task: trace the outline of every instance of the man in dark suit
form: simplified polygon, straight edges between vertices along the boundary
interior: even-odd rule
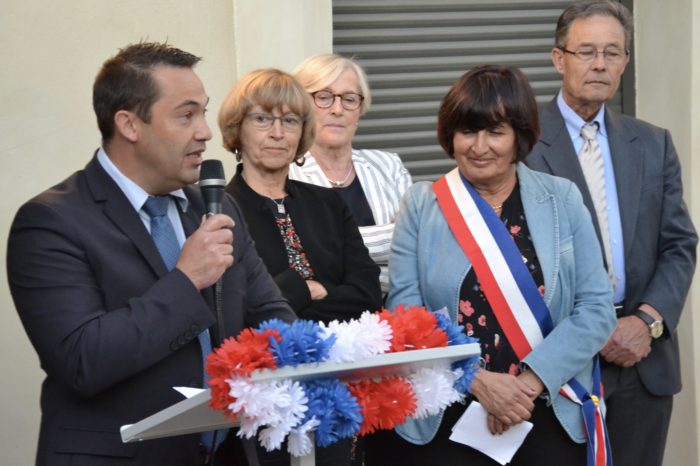
[[[131,444],[122,444],[118,430],[183,399],[172,387],[181,386],[203,387],[203,347],[199,336],[209,337],[213,346],[244,328],[275,316],[290,321],[295,317],[257,255],[238,208],[229,196],[223,198],[223,214],[203,218],[206,211],[199,188],[194,188],[206,143],[212,135],[204,117],[208,98],[193,68],[199,58],[165,44],[141,43],[124,48],[104,64],[95,81],[92,98],[103,143],[87,166],[19,208],[9,236],[7,265],[9,283],[17,310],[46,374],[41,393],[42,418],[36,465],[200,465],[213,444],[200,446],[200,434]],[[150,232],[155,228],[143,206],[153,196],[164,196],[168,218],[181,249],[175,247],[175,264],[171,271]],[[216,324],[213,285],[222,279],[223,323]]]
[[[672,408],[672,396],[681,390],[678,344],[676,330],[695,267],[697,237],[682,196],[680,164],[668,131],[639,120],[612,112],[604,104],[615,94],[629,57],[632,21],[629,11],[619,2],[588,1],[574,3],[563,12],[558,21],[552,58],[555,67],[563,77],[562,91],[541,113],[542,138],[526,161],[533,168],[570,179],[577,184],[593,217],[613,286],[618,318],[616,330],[602,352],[607,418],[615,466],[661,465]],[[587,123],[593,123],[597,132],[592,144],[604,164],[597,184],[585,174],[583,154],[588,143],[581,128]],[[604,206],[600,211],[597,202]]]

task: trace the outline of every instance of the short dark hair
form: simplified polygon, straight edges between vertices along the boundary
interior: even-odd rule
[[[108,142],[114,136],[114,115],[121,110],[133,111],[146,123],[150,122],[152,105],[159,98],[159,89],[152,75],[153,68],[160,65],[184,68],[192,68],[202,59],[165,43],[141,42],[124,47],[114,56],[105,61],[95,79],[93,90],[93,105],[103,142]]]
[[[558,19],[555,34],[555,47],[562,49],[566,47],[566,42],[569,30],[572,24],[575,20],[589,18],[595,16],[608,16],[617,19],[623,28],[625,39],[625,49],[629,50],[632,41],[633,27],[633,22],[631,13],[621,2],[612,0],[584,0],[573,3],[564,10]]]
[[[530,152],[539,138],[540,130],[537,105],[531,88],[524,74],[518,68],[496,65],[480,65],[473,68],[459,78],[443,99],[438,112],[437,135],[439,143],[450,157],[454,158],[453,138],[456,132],[465,130],[476,131],[494,127],[507,122],[515,131],[516,162],[522,161]]]

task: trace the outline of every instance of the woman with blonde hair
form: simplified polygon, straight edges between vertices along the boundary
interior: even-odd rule
[[[401,198],[412,182],[410,175],[397,154],[377,150],[353,149],[352,143],[360,117],[370,109],[371,97],[366,75],[362,68],[353,60],[334,54],[319,54],[309,58],[299,65],[293,73],[296,78],[313,98],[316,123],[316,140],[304,157],[304,164],[290,166],[289,178],[321,186],[334,188],[348,204],[372,258],[381,268],[380,280],[384,294],[388,291],[388,255],[396,217]]]

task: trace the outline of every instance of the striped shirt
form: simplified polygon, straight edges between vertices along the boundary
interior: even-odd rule
[[[371,209],[376,225],[359,227],[364,242],[372,258],[380,267],[380,281],[383,293],[388,292],[388,262],[395,219],[398,212],[401,198],[412,183],[411,177],[408,171],[397,154],[376,150],[358,150],[352,149],[352,156],[353,165]],[[294,163],[290,164],[289,178],[316,185],[331,188],[331,184],[316,160],[310,153],[306,152],[304,165],[300,167]]]

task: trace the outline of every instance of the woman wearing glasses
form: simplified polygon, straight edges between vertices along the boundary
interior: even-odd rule
[[[291,75],[278,70],[267,69],[255,71],[245,76],[235,85],[222,105],[218,118],[225,148],[235,154],[240,163],[236,174],[225,190],[238,201],[260,256],[291,306],[300,318],[328,322],[335,319],[345,320],[358,317],[365,310],[375,311],[381,308],[381,293],[378,280],[379,269],[370,257],[348,207],[336,192],[288,179],[289,163],[300,160],[313,141],[315,126],[311,98]]]
[[[220,109],[218,120],[225,148],[235,154],[239,163],[236,174],[225,190],[236,199],[242,211],[258,253],[285,297],[300,318],[326,322],[356,318],[366,310],[375,311],[381,308],[381,293],[378,279],[379,269],[370,257],[349,208],[336,191],[288,179],[289,164],[303,161],[304,154],[312,144],[316,127],[311,97],[291,75],[275,69],[253,71],[242,78],[232,89]],[[316,451],[318,465],[350,465],[353,440],[349,439]],[[261,466],[290,465],[285,443],[279,451],[267,452],[257,447]]]
[[[290,166],[290,178],[321,186],[334,188],[346,201],[357,223],[370,255],[381,268],[380,280],[384,294],[388,291],[388,255],[395,219],[401,198],[412,182],[410,175],[396,154],[377,150],[353,149],[352,143],[358,124],[359,118],[369,110],[371,99],[366,76],[361,67],[353,61],[335,54],[320,54],[308,58],[292,73],[313,98],[316,120],[316,138],[313,145],[303,158],[303,164]]]

